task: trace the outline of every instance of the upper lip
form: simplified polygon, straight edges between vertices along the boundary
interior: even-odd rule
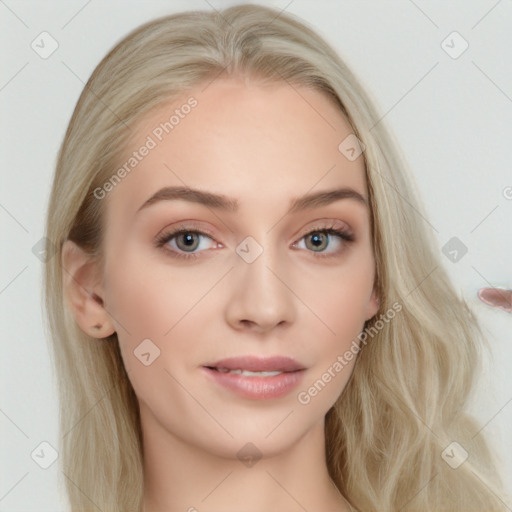
[[[261,357],[246,355],[248,356],[243,356],[227,358],[211,363],[206,364],[203,366],[211,368],[222,368],[230,370],[246,370],[255,372],[260,371],[273,371],[290,372],[304,369],[306,368],[293,359],[285,356]]]

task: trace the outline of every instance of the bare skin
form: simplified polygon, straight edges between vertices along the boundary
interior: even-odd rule
[[[487,287],[485,288],[481,288],[478,293],[478,297],[485,303],[489,305],[503,310],[507,312],[512,312],[512,289],[503,289],[495,287],[493,288]]]
[[[254,512],[264,510],[295,512],[306,510],[343,511],[351,510],[329,478],[325,456],[324,418],[346,385],[356,359],[351,360],[308,404],[299,403],[298,392],[309,389],[348,348],[378,309],[378,298],[374,290],[375,264],[371,245],[369,207],[350,197],[287,214],[290,202],[301,195],[347,187],[367,198],[363,156],[350,162],[337,147],[353,131],[338,109],[322,93],[281,83],[267,86],[241,79],[217,79],[204,90],[205,84],[140,121],[132,149],[139,147],[159,124],[193,94],[198,103],[107,197],[104,268],[98,268],[68,241],[65,246],[63,264],[77,280],[68,279],[67,292],[75,318],[84,331],[99,338],[117,332],[124,362],[139,401],[144,442],[145,512],[199,511]],[[205,363],[240,355],[290,356],[305,367],[299,386],[283,397],[257,400],[242,397],[212,381],[204,372]],[[162,200],[138,210],[155,192],[164,187],[188,187],[238,200],[237,213],[182,200]],[[133,353],[145,338],[159,348],[161,354],[147,367]],[[264,251],[249,264],[235,249],[250,235]],[[190,248],[181,234],[156,247],[155,237],[183,227],[189,231]],[[250,466],[236,455],[246,444],[262,458]],[[353,242],[323,231],[333,227],[353,234]],[[197,257],[189,260],[176,255],[192,253]]]

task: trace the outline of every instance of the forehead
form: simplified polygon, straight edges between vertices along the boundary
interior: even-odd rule
[[[146,199],[160,188],[167,186],[185,186],[207,190],[238,198],[241,204],[254,203],[277,204],[315,189],[324,189],[339,186],[351,187],[366,195],[363,157],[350,161],[338,148],[339,144],[354,131],[341,112],[327,96],[318,91],[282,82],[267,84],[239,79],[219,79],[209,84],[203,84],[184,94],[181,99],[163,104],[138,122],[125,159],[120,166],[135,158],[124,178],[109,195],[109,209],[127,215],[136,210]]]

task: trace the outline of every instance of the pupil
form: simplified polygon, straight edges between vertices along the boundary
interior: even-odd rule
[[[193,240],[196,235],[189,233],[187,233],[182,235],[181,242],[183,244],[183,248],[194,248],[195,250],[197,244],[197,240]]]
[[[324,240],[321,239],[325,237],[325,235],[321,234],[315,234],[311,236],[313,244],[316,248],[323,246]]]

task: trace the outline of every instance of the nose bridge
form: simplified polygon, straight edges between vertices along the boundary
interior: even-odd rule
[[[285,283],[288,278],[286,270],[286,263],[283,259],[279,247],[271,245],[271,236],[266,236],[263,244],[257,241],[252,237],[247,237],[236,247],[236,267],[233,271],[235,282],[227,310],[228,320],[234,325],[251,323],[263,330],[271,328],[284,322],[291,322],[295,317],[295,306],[293,294]]]
[[[258,293],[264,293],[269,298],[279,292],[283,285],[277,278],[275,273],[279,274],[283,265],[279,263],[279,255],[278,248],[270,245],[270,237],[267,237],[266,244],[260,244],[253,239],[246,240],[237,246],[237,254],[242,261],[238,261],[239,271],[245,282],[255,288]]]

